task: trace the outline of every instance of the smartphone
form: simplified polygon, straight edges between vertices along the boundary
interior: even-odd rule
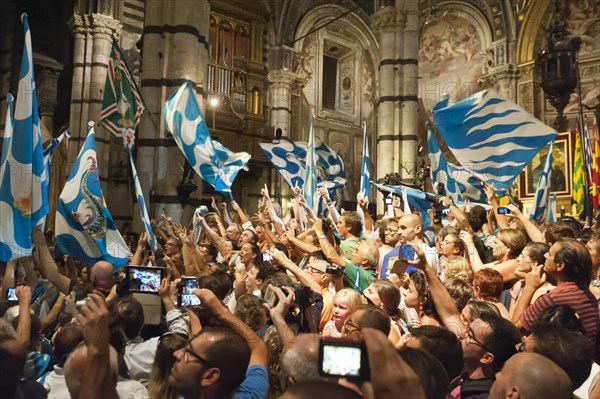
[[[499,207],[497,213],[500,214],[505,215],[510,214],[510,210],[506,207]]]
[[[392,205],[393,201],[392,197],[389,197],[389,196],[385,198],[385,204],[388,205]]]
[[[14,288],[8,288],[7,291],[7,295],[6,300],[9,301],[13,301],[18,302],[18,298],[16,294],[16,288],[12,287]]]
[[[165,274],[165,269],[156,267],[127,266],[127,270],[126,275],[130,292],[143,293],[158,293],[161,282]]]
[[[407,244],[403,244],[401,247],[401,259],[404,260],[410,260],[410,261],[414,260],[415,252],[414,248],[411,246]]]
[[[268,305],[272,308],[276,306],[278,299],[278,297],[273,289],[273,285],[268,285],[268,286],[265,292],[265,296],[264,298]]]
[[[178,306],[183,308],[190,307],[198,306],[201,304],[201,300],[192,292],[198,288],[197,279],[193,277],[189,278],[182,278],[181,283],[180,291],[178,295]]]
[[[324,376],[354,378],[368,380],[370,376],[370,371],[367,351],[364,342],[351,340],[344,338],[335,338],[327,337],[321,339],[319,345],[319,355],[318,362],[320,375]]]

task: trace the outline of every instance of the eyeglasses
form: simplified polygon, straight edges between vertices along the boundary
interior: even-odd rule
[[[190,362],[189,356],[192,356],[202,364],[207,367],[212,367],[212,364],[205,359],[201,356],[196,353],[192,350],[191,349],[190,345],[186,345],[183,349],[184,353],[184,358],[183,356],[184,362],[186,364]]]
[[[385,231],[385,233],[394,234],[396,234],[399,230],[400,229],[396,229],[386,228]]]
[[[357,331],[360,331],[360,327],[359,327],[352,323],[351,318],[347,319],[344,325],[344,331],[347,336],[348,336]]]
[[[306,269],[309,273],[316,273],[323,274],[325,273],[321,271],[310,266],[307,266]]]
[[[471,342],[472,343],[480,347],[486,351],[493,354],[493,351],[492,351],[476,338],[475,337],[473,332],[470,327],[467,330],[467,337]]]

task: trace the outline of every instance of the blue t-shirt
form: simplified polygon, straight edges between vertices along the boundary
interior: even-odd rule
[[[269,381],[268,372],[266,368],[260,365],[253,365],[248,368],[245,379],[239,387],[234,391],[230,397],[230,399],[267,399],[269,390]]]

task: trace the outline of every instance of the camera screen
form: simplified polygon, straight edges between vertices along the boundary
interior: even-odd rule
[[[162,273],[162,269],[158,268],[134,268],[132,267],[128,269],[128,278],[130,291],[139,292],[157,293],[160,286]]]
[[[197,280],[194,278],[184,279],[184,284],[181,289],[181,298],[180,302],[182,307],[199,306],[201,303],[200,299],[195,295],[194,296],[193,292],[197,287]]]
[[[361,375],[361,348],[352,346],[324,345],[323,350],[322,369],[325,374],[340,376],[344,376],[357,377]]]
[[[7,301],[18,301],[18,299],[16,295],[16,288],[8,288],[7,293]]]
[[[510,214],[510,210],[508,208],[504,207],[499,207],[498,210],[498,214],[504,214],[502,215]]]

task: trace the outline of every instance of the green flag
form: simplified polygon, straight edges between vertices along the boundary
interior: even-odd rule
[[[116,136],[122,138],[126,148],[130,150],[133,146],[135,138],[135,128],[139,123],[141,116],[145,109],[143,101],[122,54],[116,42],[113,40],[111,52],[108,63],[108,68],[101,113],[101,124]]]

